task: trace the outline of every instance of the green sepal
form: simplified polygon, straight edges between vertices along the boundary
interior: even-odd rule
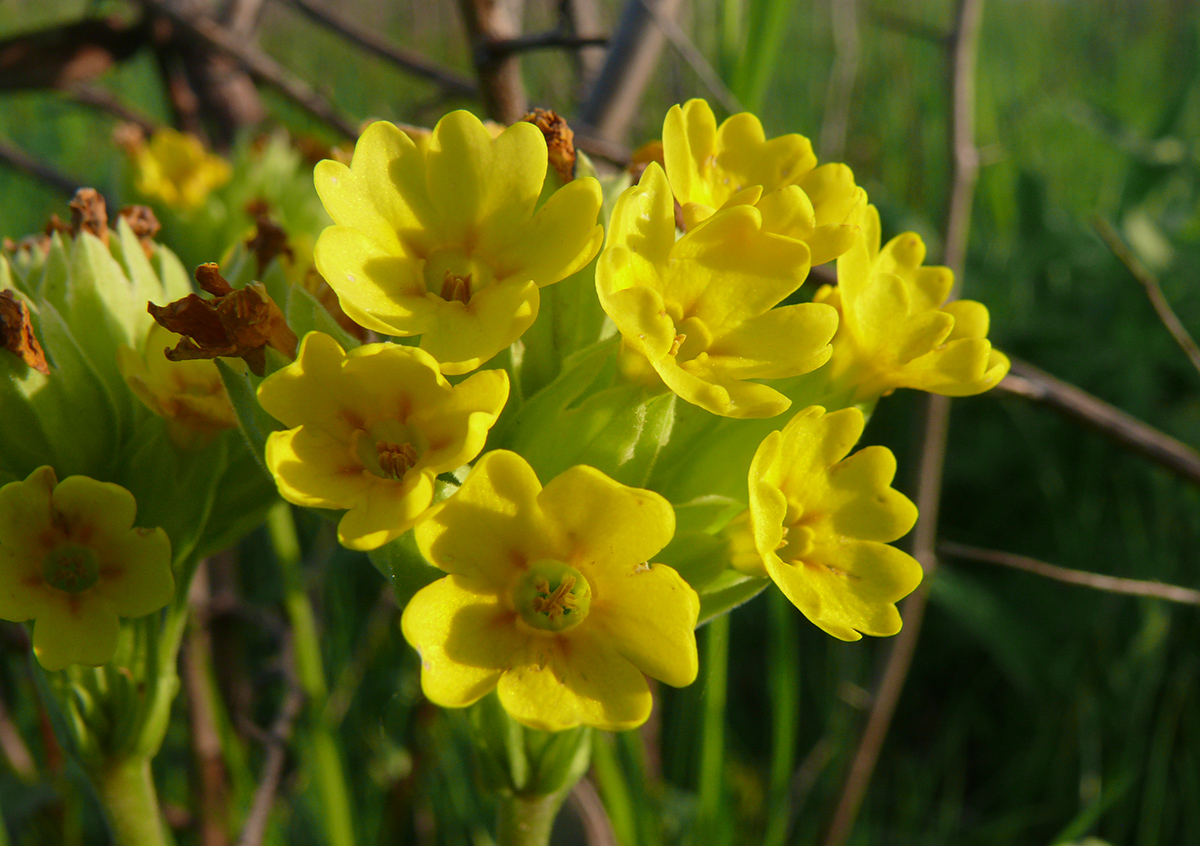
[[[547,796],[570,789],[586,772],[590,763],[592,729],[586,725],[557,732],[546,732],[525,728],[526,753],[530,762],[530,780],[524,792],[528,794]]]
[[[308,332],[317,331],[333,337],[344,350],[348,351],[360,346],[360,341],[340,326],[326,308],[320,304],[310,292],[299,286],[291,286],[284,311],[287,323],[299,338],[303,338]]]
[[[161,305],[178,300],[194,292],[193,279],[175,253],[163,246],[156,244],[151,263],[162,284],[163,290],[163,302],[155,304]]]
[[[245,438],[251,452],[264,470],[268,470],[265,463],[265,447],[267,439],[271,432],[283,430],[284,426],[262,408],[257,399],[257,389],[264,377],[258,377],[248,372],[240,373],[220,359],[216,359],[216,363],[238,420],[240,430]]]
[[[595,344],[601,339],[605,316],[595,292],[595,257],[584,268],[555,284],[542,288],[537,319],[517,342],[523,346],[518,374],[513,384],[518,385],[522,397],[532,397],[558,376],[566,366],[565,362],[570,356]]]
[[[510,717],[500,703],[497,694],[494,690],[468,708],[468,713],[474,749],[479,766],[478,774],[485,788],[494,793],[509,794],[525,791],[530,780],[531,771],[529,759],[526,752],[525,728]]]
[[[368,552],[369,560],[391,584],[397,608],[403,610],[415,594],[424,587],[448,574],[428,563],[421,554],[416,544],[414,532],[410,530],[389,543]]]
[[[771,584],[771,580],[766,577],[750,576],[729,568],[706,585],[703,591],[699,591],[700,597],[700,610],[697,625],[701,625],[715,617],[728,612],[751,599]]]
[[[146,308],[146,302],[162,303],[167,298],[163,283],[146,255],[141,243],[130,227],[125,217],[119,217],[115,229],[110,230],[109,249],[132,284],[132,306],[137,325],[144,328],[137,336],[144,337],[151,321]]]

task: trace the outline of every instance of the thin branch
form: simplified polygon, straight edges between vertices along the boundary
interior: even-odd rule
[[[1097,218],[1093,224],[1097,232],[1118,259],[1142,286],[1150,302],[1164,326],[1189,359],[1195,369],[1200,372],[1200,348],[1176,315],[1162,291],[1158,281],[1131,251],[1111,225],[1105,220]]]
[[[659,3],[649,0],[638,0],[652,16],[656,24],[676,50],[694,71],[711,94],[728,113],[738,113],[745,110],[737,97],[725,84],[715,70],[688,36],[675,21],[673,16],[662,9]]]
[[[1160,465],[1193,484],[1200,485],[1200,452],[1100,399],[1019,359],[1012,359],[1012,370],[997,387],[999,391],[1045,405],[1112,439],[1122,446]]]
[[[328,28],[372,54],[387,61],[412,74],[434,82],[449,93],[466,97],[477,97],[479,93],[478,87],[472,78],[451,69],[443,67],[412,51],[396,46],[373,31],[357,23],[330,4],[316,0],[285,0],[288,4],[315,22]]]
[[[1200,606],[1200,591],[1164,583],[1103,575],[1062,567],[1031,558],[1007,552],[980,548],[943,540],[937,547],[943,555],[966,560],[994,564],[1024,571],[1054,580],[1112,593],[1153,598],[1184,604]]]
[[[293,74],[258,48],[246,43],[210,19],[202,16],[181,13],[163,0],[139,0],[143,5],[168,17],[182,28],[192,37],[200,40],[237,60],[255,80],[274,88],[314,116],[350,139],[358,135],[356,126],[337,111],[331,103],[306,82]]]
[[[844,154],[852,98],[859,67],[860,49],[857,0],[831,0],[831,20],[835,54],[835,59],[828,81],[826,101],[826,114],[821,134],[821,153],[826,159],[841,160]]]
[[[82,182],[73,178],[38,160],[0,138],[0,161],[47,184],[68,197],[73,197]]]
[[[585,778],[577,782],[566,799],[576,811],[583,825],[587,846],[619,846],[610,820],[595,787],[589,779]]]
[[[489,44],[518,38],[520,34],[520,16],[516,7],[521,0],[459,0],[460,9],[474,52],[474,61],[485,109],[490,117],[504,124],[516,123],[529,109],[517,55],[501,57],[492,55],[488,49]]]
[[[521,36],[516,38],[483,43],[480,48],[494,59],[503,58],[510,55],[550,48],[573,50],[591,47],[602,47],[608,44],[608,36],[581,36],[566,34],[558,30],[551,30],[546,32]]]
[[[290,637],[284,643],[284,664],[288,669],[286,677],[288,686],[279,712],[266,737],[267,752],[259,782],[237,846],[261,846],[269,819],[281,782],[287,755],[287,749],[294,724],[303,707],[304,695],[292,669],[292,652]]]
[[[144,133],[151,134],[159,127],[158,123],[141,112],[128,106],[108,90],[98,86],[84,84],[67,88],[64,92],[71,100],[103,111],[123,121],[137,125]]]
[[[926,572],[922,585],[904,601],[901,613],[905,624],[895,641],[825,840],[826,846],[840,846],[850,836],[907,677],[918,640],[927,603],[930,577],[937,569],[936,545],[944,463],[949,425],[950,399],[944,396],[928,395],[925,399],[924,425],[915,501],[920,515],[912,538],[913,553]],[[962,281],[978,163],[974,134],[975,77],[978,37],[982,16],[983,0],[958,0],[950,49],[948,77],[950,92],[949,141],[953,164],[952,181],[945,228],[945,261],[954,273],[957,287]]]

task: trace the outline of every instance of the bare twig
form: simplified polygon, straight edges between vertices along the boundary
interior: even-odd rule
[[[831,5],[833,38],[836,58],[829,78],[826,101],[826,112],[821,134],[821,151],[824,158],[842,160],[844,154],[851,102],[859,65],[860,55],[857,0],[832,0]]]
[[[1057,378],[1019,359],[1013,359],[1011,373],[998,385],[997,390],[1045,405],[1107,436],[1126,448],[1158,464],[1194,484],[1200,485],[1200,452],[1073,385]]]
[[[656,0],[639,0],[680,55],[693,70],[710,93],[727,112],[734,113],[743,112],[744,108],[737,97],[724,83],[715,70],[688,36],[676,22],[673,16],[665,12]]]
[[[73,197],[81,182],[36,159],[18,148],[0,138],[0,163],[5,163],[18,170],[28,174],[51,186],[68,197]]]
[[[1200,372],[1200,348],[1176,315],[1162,291],[1157,279],[1136,257],[1109,223],[1098,217],[1094,222],[1095,229],[1121,263],[1128,269],[1130,273],[1142,286],[1160,320],[1176,342],[1187,356],[1195,369]]]
[[[568,801],[578,814],[584,828],[587,846],[619,846],[610,821],[595,787],[589,779],[585,778],[577,782],[568,796]]]
[[[638,111],[643,92],[651,77],[665,43],[665,36],[661,27],[655,25],[655,19],[674,18],[681,0],[648,0],[655,10],[653,15],[642,0],[627,0],[612,34],[606,58],[579,111],[579,119],[587,133],[611,142],[620,142],[624,140],[631,122]]]
[[[146,42],[148,34],[145,18],[126,23],[117,19],[89,18],[0,40],[0,89],[5,91],[62,87],[97,77],[114,65],[127,59]]]
[[[316,117],[349,138],[357,138],[357,127],[334,109],[331,103],[306,82],[293,74],[260,50],[238,38],[209,18],[181,13],[162,0],[139,0],[143,5],[168,17],[194,38],[198,39],[236,59],[255,80],[272,87]]]
[[[284,665],[289,668],[287,674],[288,686],[279,712],[266,737],[267,752],[259,782],[237,846],[261,846],[272,807],[279,789],[286,761],[288,744],[294,724],[302,709],[305,697],[292,669],[291,641],[289,636],[284,645]]]
[[[609,36],[580,36],[568,34],[558,30],[552,30],[546,32],[527,35],[511,39],[484,43],[481,47],[493,60],[511,55],[543,49],[555,48],[572,50],[590,47],[607,46]]]
[[[905,624],[895,641],[826,838],[825,846],[841,846],[851,833],[910,668],[927,602],[929,578],[936,570],[937,525],[949,422],[950,399],[930,394],[925,399],[925,419],[915,501],[920,515],[912,539],[913,552],[927,575],[921,586],[903,603],[902,614]],[[955,274],[956,291],[963,274],[974,191],[978,169],[978,155],[974,140],[975,72],[978,37],[982,16],[982,0],[958,0],[949,59],[950,104],[949,139],[953,163],[952,182],[945,229],[945,262]]]
[[[565,31],[576,34],[600,31],[600,18],[596,6],[596,0],[559,0],[559,6],[562,26]],[[573,54],[579,73],[581,91],[588,90],[599,71],[604,59],[605,50],[593,47],[580,49]]]
[[[474,48],[474,64],[479,77],[484,106],[490,117],[504,124],[516,123],[529,110],[520,70],[519,58],[515,55],[501,56],[493,55],[488,47],[492,44],[518,38],[520,34],[520,0],[458,0],[468,35]]]
[[[130,107],[105,88],[85,84],[68,88],[65,92],[68,97],[76,102],[101,110],[123,121],[137,125],[144,133],[151,134],[159,127],[157,123],[143,113]]]
[[[330,29],[370,53],[391,63],[408,72],[437,84],[448,93],[468,97],[479,96],[478,87],[472,79],[449,68],[443,67],[414,52],[400,47],[379,36],[376,32],[360,25],[328,3],[317,0],[285,0],[288,4],[314,21]]]
[[[1200,606],[1200,591],[1164,583],[1103,575],[1062,567],[1031,558],[1007,552],[980,548],[942,540],[937,547],[943,555],[961,559],[999,565],[1029,572],[1046,578],[1107,592],[1155,598],[1178,603]]]

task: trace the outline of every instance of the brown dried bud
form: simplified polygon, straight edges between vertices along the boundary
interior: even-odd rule
[[[79,188],[70,204],[71,214],[71,226],[73,234],[78,235],[80,231],[85,231],[97,237],[107,245],[108,241],[108,218],[105,200],[99,192],[91,188]]]
[[[550,165],[554,167],[564,184],[573,180],[576,160],[576,152],[573,142],[574,134],[565,119],[552,110],[537,108],[523,117],[523,121],[532,123],[541,130],[546,139]]]
[[[288,243],[287,233],[279,226],[271,221],[265,213],[258,213],[256,217],[256,233],[245,242],[245,246],[254,253],[257,265],[257,270],[260,276],[272,260],[281,255],[285,255],[290,261],[295,257]]]
[[[123,207],[119,212],[119,216],[127,221],[133,234],[137,237],[148,260],[153,258],[154,238],[162,227],[150,207],[139,205]]]
[[[265,347],[269,344],[290,359],[295,357],[297,338],[288,326],[280,309],[270,298],[261,283],[255,282],[242,289],[233,289],[221,275],[215,262],[197,267],[196,279],[203,290],[213,295],[213,299],[205,299],[193,293],[164,307],[148,303],[148,311],[160,325],[183,336],[175,348],[166,350],[166,357],[171,360],[211,359],[221,356],[242,357],[253,373],[260,376],[265,373]]]
[[[50,370],[39,342],[34,334],[28,306],[9,291],[2,291],[0,295],[0,347],[14,354],[30,367],[49,376]]]

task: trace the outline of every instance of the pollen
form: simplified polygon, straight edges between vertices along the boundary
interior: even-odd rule
[[[687,334],[677,334],[674,338],[672,345],[668,353],[668,355],[673,357],[677,355],[682,345],[687,338]]]
[[[398,445],[384,441],[377,441],[376,450],[381,470],[388,477],[394,479],[400,479],[416,464],[418,457],[415,448],[409,443]]]

